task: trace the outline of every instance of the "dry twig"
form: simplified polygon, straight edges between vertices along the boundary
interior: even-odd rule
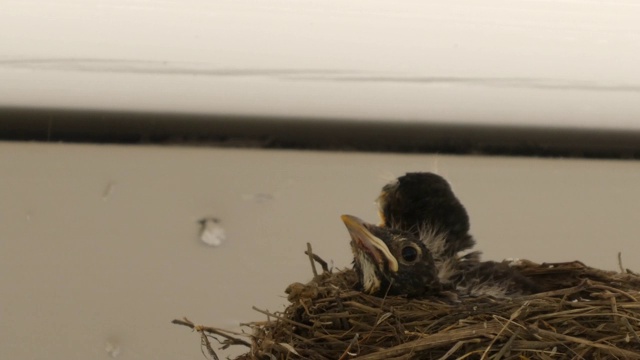
[[[318,274],[310,284],[294,284],[297,296],[291,297],[291,303],[284,311],[276,312],[254,309],[268,317],[267,321],[256,322],[249,325],[253,331],[251,344],[219,329],[197,326],[185,319],[173,321],[202,332],[224,337],[227,344],[240,344],[251,347],[251,352],[241,356],[240,360],[284,359],[301,358],[315,360],[356,358],[360,360],[399,359],[457,359],[484,358],[488,359],[535,358],[546,359],[569,358],[611,358],[640,359],[640,296],[640,277],[630,272],[608,272],[588,267],[579,262],[547,264],[524,262],[520,269],[525,276],[543,285],[545,292],[511,299],[481,298],[444,296],[410,299],[399,296],[375,297],[353,290],[357,280],[355,272],[348,270]],[[317,261],[309,248],[310,260]],[[209,351],[210,347],[203,339],[204,347]]]

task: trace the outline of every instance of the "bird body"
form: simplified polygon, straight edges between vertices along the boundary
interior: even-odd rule
[[[464,207],[454,194],[446,180],[433,173],[409,173],[384,186],[378,200],[379,211],[382,222],[380,226],[369,224],[351,215],[343,215],[342,219],[349,230],[354,258],[354,267],[358,274],[363,291],[380,296],[387,294],[396,295],[419,296],[451,288],[463,295],[491,295],[497,297],[511,296],[536,292],[536,285],[506,264],[480,260],[480,252],[475,251],[464,255],[458,255],[462,251],[471,249],[476,242],[469,233],[470,223],[468,215]]]

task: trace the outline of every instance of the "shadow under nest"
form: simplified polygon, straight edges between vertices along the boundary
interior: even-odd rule
[[[545,292],[512,298],[461,297],[454,293],[443,292],[438,295],[411,299],[403,296],[376,297],[354,290],[357,280],[355,272],[351,270],[332,272],[326,270],[307,284],[293,283],[286,289],[291,303],[284,311],[271,313],[260,311],[268,316],[267,321],[248,323],[252,334],[238,334],[211,327],[195,325],[187,320],[173,320],[179,324],[189,326],[200,332],[204,346],[212,359],[217,359],[208,338],[215,338],[226,347],[232,345],[249,346],[249,351],[236,360],[277,359],[493,359],[640,359],[640,278],[629,270],[622,273],[599,270],[578,262],[542,264],[522,260],[508,263],[542,287]]]

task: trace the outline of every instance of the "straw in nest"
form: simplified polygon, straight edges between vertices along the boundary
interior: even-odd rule
[[[271,312],[255,309],[267,316],[267,320],[246,325],[251,329],[250,334],[238,334],[216,328],[196,325],[186,319],[173,322],[191,327],[201,333],[202,345],[212,359],[218,359],[209,339],[214,338],[227,347],[233,345],[247,346],[250,351],[236,360],[278,359],[453,359],[640,359],[640,292],[640,276],[627,270],[619,273],[595,269],[578,262],[551,264],[537,264],[527,261],[509,262],[524,275],[542,285],[548,291],[514,298],[460,297],[454,293],[443,292],[437,296],[414,299],[398,296],[375,297],[353,290],[358,278],[353,270],[329,271],[323,261],[315,256],[325,269],[307,284],[295,283],[286,288],[291,304],[282,312]]]

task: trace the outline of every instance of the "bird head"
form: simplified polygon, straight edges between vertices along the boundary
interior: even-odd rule
[[[434,262],[430,252],[421,241],[408,232],[368,224],[355,216],[343,215],[342,219],[346,226],[351,237],[351,245],[354,256],[354,267],[359,277],[360,283],[364,292],[376,295],[398,295],[419,296],[431,291],[438,291],[440,287]]]

